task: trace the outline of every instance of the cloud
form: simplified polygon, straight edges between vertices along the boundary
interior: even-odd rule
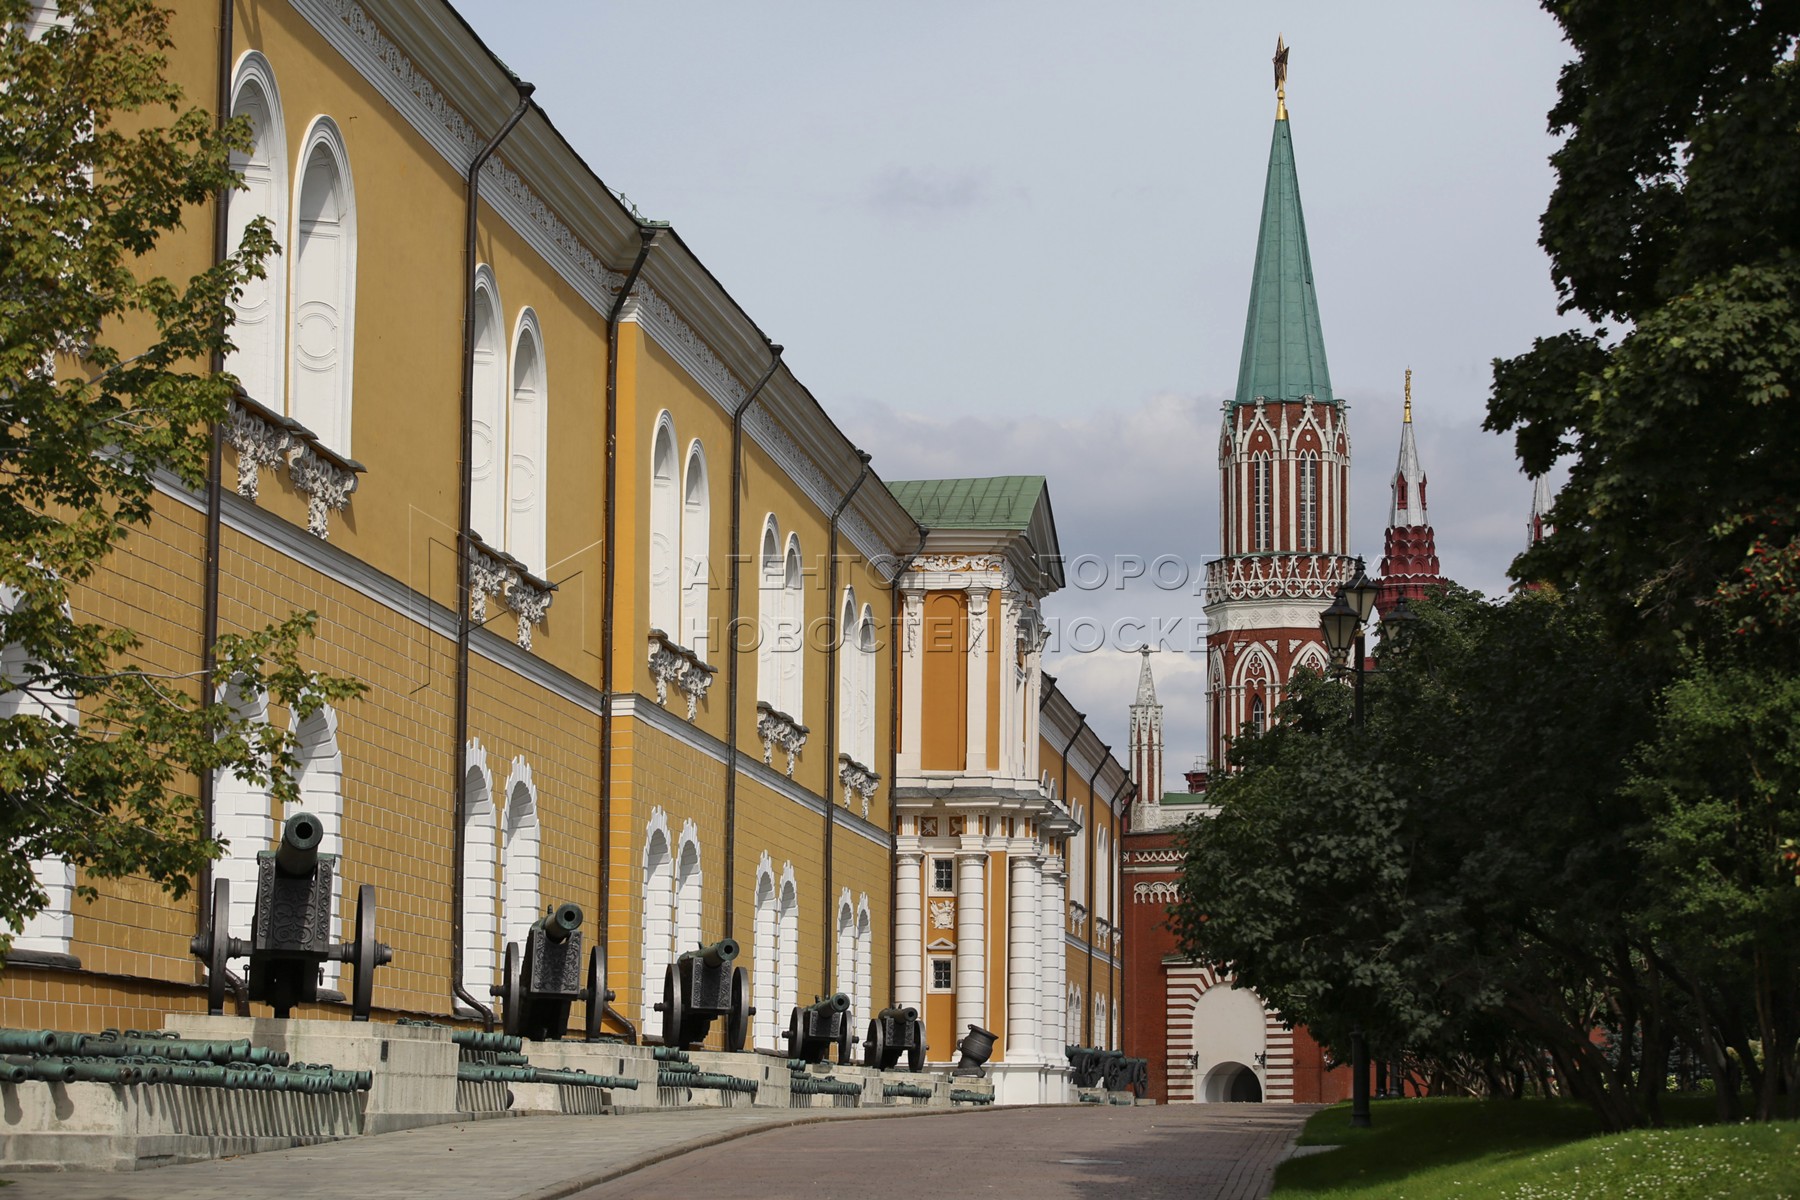
[[[931,168],[896,167],[881,173],[872,180],[867,191],[867,204],[884,215],[912,218],[934,217],[964,213],[983,206],[988,201],[988,189],[984,176],[974,171],[948,171]]]

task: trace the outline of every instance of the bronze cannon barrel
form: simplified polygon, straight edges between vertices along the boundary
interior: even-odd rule
[[[280,844],[276,851],[276,860],[281,872],[290,877],[307,878],[315,871],[324,829],[319,818],[305,811],[294,813],[284,824]]]
[[[821,1014],[840,1013],[848,1011],[851,1005],[850,996],[840,992],[816,1001],[811,1005],[807,1006],[807,1011]]]
[[[735,938],[724,938],[717,942],[700,947],[698,950],[685,952],[680,956],[684,959],[698,957],[711,967],[721,967],[729,965],[740,953],[741,947]]]
[[[579,905],[571,902],[551,905],[535,925],[551,942],[563,943],[582,926],[584,915]]]
[[[877,1014],[878,1018],[886,1020],[907,1021],[915,1021],[919,1018],[917,1009],[910,1006],[885,1008]]]

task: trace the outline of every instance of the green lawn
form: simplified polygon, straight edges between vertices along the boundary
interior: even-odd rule
[[[1301,1145],[1336,1145],[1340,1148],[1289,1161],[1277,1171],[1275,1200],[1382,1198],[1386,1200],[1434,1200],[1451,1197],[1545,1200],[1563,1197],[1653,1197],[1657,1200],[1800,1198],[1800,1124],[1786,1122],[1769,1125],[1702,1125],[1601,1136],[1586,1106],[1561,1101],[1493,1101],[1430,1099],[1380,1102],[1374,1108],[1375,1129],[1349,1130],[1347,1104],[1316,1113],[1301,1136]],[[1711,1105],[1672,1104],[1672,1122],[1706,1120]]]

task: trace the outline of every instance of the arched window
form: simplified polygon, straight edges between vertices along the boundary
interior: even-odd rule
[[[505,491],[507,375],[501,301],[492,270],[484,263],[476,271],[473,344],[471,477],[472,481],[471,526],[487,545],[502,550],[506,545],[506,504]]]
[[[778,948],[777,1019],[785,1024],[789,1015],[798,1002],[799,950],[797,887],[790,866],[784,866],[778,912]]]
[[[855,936],[855,966],[854,989],[851,993],[856,1013],[860,1020],[866,1021],[875,1014],[872,1004],[872,921],[867,893],[859,897]]]
[[[56,855],[30,859],[30,868],[36,883],[46,896],[46,906],[24,922],[24,928],[11,939],[13,948],[59,954],[70,954],[73,943],[73,902],[76,884],[75,866]],[[13,687],[0,693],[0,719],[28,717],[66,728],[78,726],[79,712],[72,697],[25,686],[38,677],[40,669],[16,642],[0,648],[0,675]],[[20,595],[11,588],[0,588],[0,612],[11,612],[19,605]],[[263,804],[266,821],[267,800]]]
[[[860,644],[859,614],[854,589],[847,586],[844,590],[838,616],[837,691],[837,719],[841,752],[858,762],[869,765],[861,755],[856,733],[856,714],[859,706],[862,671]]]
[[[543,341],[533,309],[522,309],[515,333],[511,380],[512,386],[507,439],[508,463],[508,525],[506,550],[536,575],[547,574],[546,492],[545,483],[547,416],[547,384]]]
[[[710,497],[706,462],[701,442],[695,439],[689,447],[686,462],[681,515],[681,628],[679,632],[681,643],[704,661],[708,656],[708,602],[710,594]]]
[[[314,120],[304,139],[290,250],[292,261],[292,341],[289,414],[312,431],[328,448],[347,456],[352,453],[351,436],[356,253],[355,205],[348,160],[338,128],[330,118],[322,116]]]
[[[229,880],[231,897],[229,927],[231,935],[246,938],[251,936],[257,880],[256,853],[274,845],[275,829],[270,792],[265,786],[255,784],[235,772],[221,769],[214,777],[213,835],[227,843],[220,858],[213,865],[214,880]],[[248,727],[246,737],[255,737],[255,727],[267,723],[266,694],[244,692],[236,681],[224,687],[220,697]]]
[[[877,645],[874,619],[871,606],[864,604],[861,610],[856,642],[856,655],[859,666],[859,675],[854,727],[857,761],[874,770],[875,748],[875,706],[877,663]]]
[[[1108,1040],[1107,1004],[1105,996],[1097,994],[1093,999],[1093,1045],[1101,1050],[1110,1048]]]
[[[855,919],[850,890],[846,888],[841,893],[837,915],[836,944],[836,990],[848,996],[855,997]],[[860,1017],[867,1015],[859,1011],[856,1015]]]
[[[702,917],[702,880],[698,839],[695,825],[690,820],[683,828],[675,872],[674,895],[674,954],[698,948],[703,942]]]
[[[1319,461],[1317,453],[1309,451],[1302,455],[1299,464],[1298,488],[1299,492],[1299,550],[1303,552],[1316,552],[1319,548],[1319,505],[1318,501]]]
[[[1071,837],[1069,844],[1070,901],[1086,905],[1087,855],[1087,839],[1082,836]],[[1077,830],[1085,830],[1085,807],[1075,804],[1072,808],[1072,815]]]
[[[658,422],[653,441],[649,518],[650,626],[662,630],[670,639],[679,641],[681,633],[679,626],[680,496],[674,430],[665,412]]]
[[[666,817],[659,807],[652,810],[647,834],[644,856],[642,926],[642,1003],[641,1020],[646,1031],[661,1028],[655,1006],[660,1003],[666,968],[672,960],[670,951],[674,941],[673,904],[673,857]]]
[[[287,239],[288,151],[279,97],[272,68],[261,52],[248,51],[238,59],[232,94],[232,117],[247,117],[252,127],[250,149],[232,152],[231,165],[243,176],[245,189],[231,193],[228,203],[228,247],[235,252],[250,224],[258,218],[266,218],[278,243]],[[264,278],[247,280],[233,303],[234,322],[230,334],[235,348],[225,359],[225,369],[236,376],[251,399],[276,412],[286,412],[283,383],[286,346],[286,255],[274,252],[263,259]]]
[[[495,979],[499,922],[499,897],[497,825],[491,777],[485,749],[472,738],[468,748],[468,768],[464,782],[464,828],[465,848],[463,872],[463,989],[482,1000]]]
[[[1250,724],[1255,731],[1259,733],[1265,730],[1266,710],[1262,695],[1257,695],[1252,698]]]
[[[1271,531],[1271,464],[1269,454],[1259,453],[1252,458],[1252,505],[1254,528],[1253,551],[1266,552],[1272,548]]]
[[[777,646],[779,683],[782,702],[776,706],[803,724],[804,654],[806,650],[802,561],[798,534],[789,533],[783,564],[781,619]]]
[[[778,922],[776,884],[771,861],[765,852],[758,867],[754,899],[752,986],[753,1003],[756,1009],[753,1043],[756,1048],[781,1049],[779,1034],[783,1030],[782,1017],[778,1011],[777,986],[779,973],[778,952]]]
[[[1110,920],[1111,915],[1109,899],[1110,865],[1110,847],[1107,829],[1102,828],[1097,831],[1094,861],[1094,908],[1093,917]],[[1098,929],[1095,935],[1098,941]]]
[[[284,814],[284,820],[298,811],[309,812],[318,819],[321,830],[319,849],[322,853],[343,854],[342,830],[344,809],[343,794],[343,763],[337,736],[338,718],[331,706],[323,705],[295,726],[298,766],[297,776],[298,802]],[[331,925],[333,941],[341,924],[344,875],[341,863],[332,880]],[[324,964],[321,977],[328,988],[335,988],[342,964],[332,959]]]
[[[521,758],[513,759],[511,774],[506,785],[506,805],[503,829],[501,943],[518,942],[522,951],[531,925],[541,913],[540,882],[540,824],[536,790],[530,766]]]
[[[779,527],[772,513],[765,520],[758,559],[759,566],[757,670],[757,699],[777,709],[781,708],[781,692],[778,680],[779,659],[777,649],[783,591],[783,558]]]
[[[1070,1044],[1083,1045],[1082,1036],[1083,996],[1082,989],[1077,985],[1070,988],[1068,996],[1068,1004],[1066,1018],[1066,1036]]]

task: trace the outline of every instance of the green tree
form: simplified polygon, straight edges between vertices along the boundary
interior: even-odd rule
[[[47,28],[35,28],[28,0],[0,0],[0,465],[0,643],[6,650],[0,685],[0,845],[0,925],[16,929],[46,902],[28,860],[55,855],[84,868],[88,878],[143,875],[179,896],[219,846],[201,819],[192,780],[225,767],[292,799],[293,737],[269,725],[247,730],[213,695],[228,678],[303,714],[358,693],[362,685],[305,669],[300,648],[316,620],[304,613],[254,633],[221,638],[216,679],[157,671],[134,661],[139,639],[128,629],[80,618],[74,599],[131,531],[150,522],[157,478],[166,473],[195,490],[205,483],[212,423],[223,417],[235,382],[207,368],[228,345],[229,300],[275,248],[267,225],[255,226],[227,260],[179,282],[150,272],[151,256],[164,238],[242,182],[230,169],[230,151],[248,145],[241,121],[219,129],[206,111],[183,107],[180,89],[165,77],[169,14],[145,0],[85,0]]]

